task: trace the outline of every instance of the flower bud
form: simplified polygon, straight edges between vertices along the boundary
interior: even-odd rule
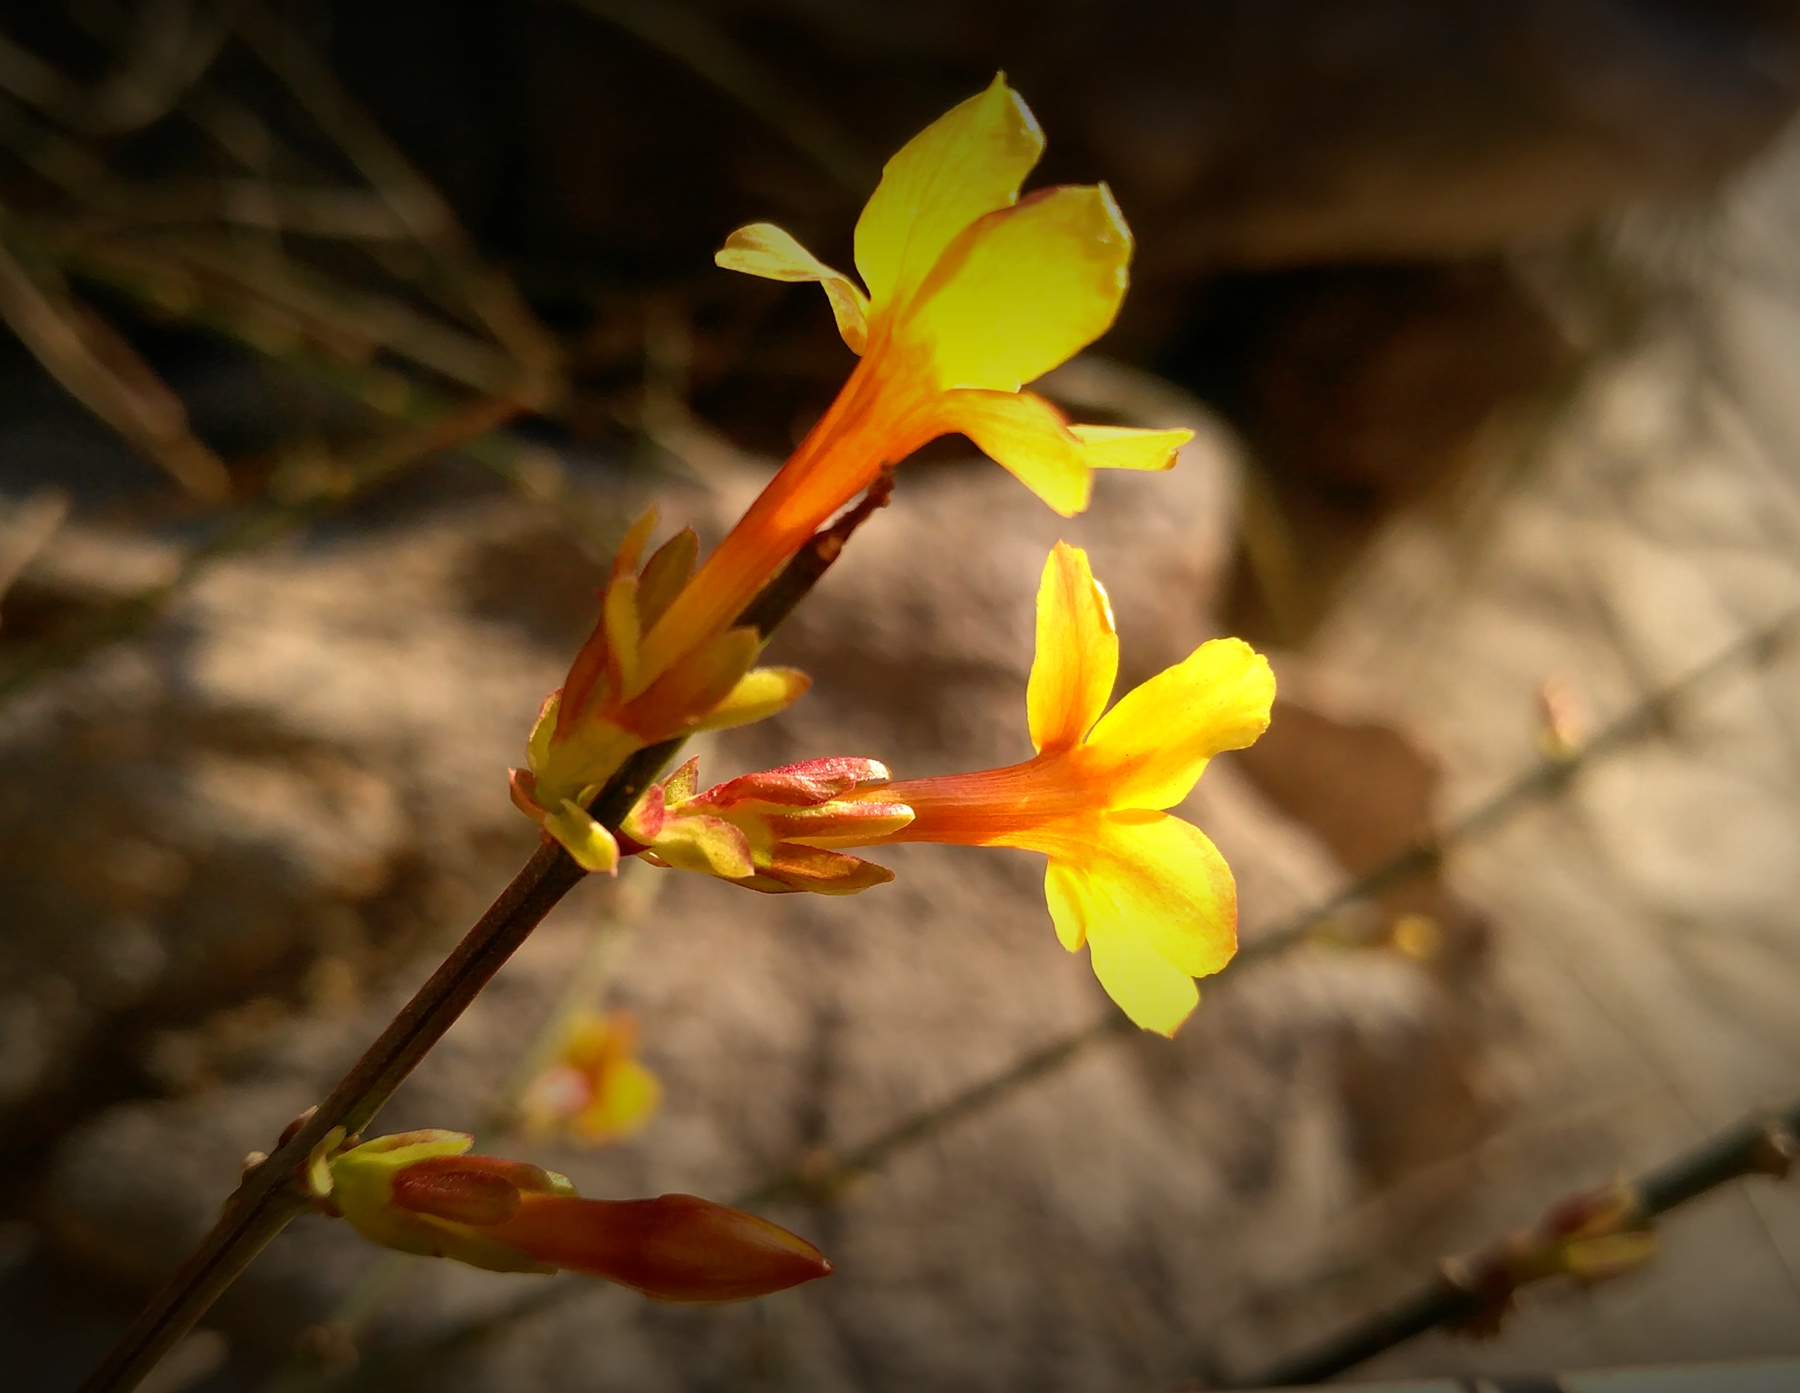
[[[656,1077],[636,1059],[637,1021],[631,1013],[623,1010],[603,1014],[584,1013],[570,1023],[553,1060],[528,1086],[519,1105],[519,1119],[529,1133],[541,1137],[561,1135],[591,1145],[603,1145],[636,1133],[651,1119],[661,1101],[662,1089]]]
[[[611,1280],[661,1300],[688,1302],[728,1301],[763,1295],[830,1274],[831,1264],[809,1242],[757,1216],[688,1195],[672,1194],[652,1199],[612,1201],[580,1198],[566,1177],[514,1159],[467,1154],[473,1138],[458,1132],[422,1131],[379,1138],[329,1158],[314,1192],[374,1243],[417,1255],[450,1257],[487,1270],[548,1272],[564,1269]]]

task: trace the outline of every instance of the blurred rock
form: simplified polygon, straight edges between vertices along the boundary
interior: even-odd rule
[[[0,878],[10,889],[9,931],[0,942],[0,1128],[8,1155],[41,1147],[90,1095],[150,1086],[184,1092],[245,1067],[293,1011],[340,1008],[480,902],[531,837],[501,805],[470,794],[502,770],[535,704],[557,679],[556,660],[524,634],[461,608],[460,576],[545,524],[502,511],[229,562],[195,585],[170,620],[68,672],[50,676],[0,712]],[[172,574],[174,548],[114,529],[71,523],[46,548],[11,596],[25,615],[67,614],[121,599]]]

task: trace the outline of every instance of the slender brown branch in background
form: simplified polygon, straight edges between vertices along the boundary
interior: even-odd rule
[[[522,410],[517,401],[486,399],[467,404],[426,425],[404,430],[341,465],[331,487],[291,502],[262,504],[247,508],[185,554],[173,577],[76,619],[51,636],[22,645],[0,671],[0,702],[24,689],[49,672],[59,670],[103,646],[141,631],[210,567],[220,561],[267,544],[298,529],[415,462],[488,435]]]
[[[734,1206],[750,1208],[778,1199],[801,1198],[829,1199],[854,1179],[876,1170],[895,1155],[931,1139],[1023,1087],[1060,1069],[1092,1044],[1109,1037],[1126,1035],[1137,1028],[1121,1013],[1114,1012],[1085,1029],[1030,1054],[1007,1069],[936,1106],[912,1115],[866,1142],[818,1165],[806,1165],[770,1178],[733,1199]]]
[[[469,307],[515,360],[531,393],[528,405],[542,409],[557,393],[561,351],[506,277],[482,268],[467,237],[438,191],[422,177],[383,131],[353,101],[323,61],[274,12],[256,0],[239,4],[235,18],[237,34],[284,83],[321,129],[328,134],[455,283]]]
[[[1232,1387],[1249,1389],[1314,1384],[1350,1369],[1429,1330],[1499,1319],[1516,1288],[1539,1277],[1518,1275],[1532,1235],[1512,1235],[1472,1258],[1446,1262],[1440,1272],[1412,1294],[1314,1349],[1285,1360]],[[1691,1151],[1627,1185],[1629,1209],[1618,1217],[1622,1226],[1642,1227],[1666,1211],[1741,1177],[1757,1174],[1786,1177],[1800,1152],[1800,1099],[1775,1112],[1745,1121],[1710,1138]]]
[[[71,395],[165,469],[188,493],[205,502],[220,502],[230,495],[230,477],[223,462],[189,430],[184,408],[126,342],[86,308],[54,286],[42,284],[0,242],[0,315],[38,361]]]
[[[81,1389],[80,1393],[120,1393],[134,1387],[194,1324],[249,1263],[308,1204],[294,1178],[316,1151],[359,1133],[537,925],[585,874],[558,844],[548,842],[537,851],[477,923],[320,1105],[303,1116],[270,1154],[250,1168],[212,1230],[133,1322]],[[767,636],[835,562],[850,534],[887,499],[892,479],[884,475],[856,507],[833,525],[821,530],[746,608],[740,619]],[[679,738],[639,751],[614,775],[589,810],[607,828],[616,830],[639,796],[683,743]]]
[[[879,176],[879,163],[840,129],[839,124],[795,94],[791,86],[756,62],[705,14],[677,0],[573,0],[581,8],[620,27],[646,43],[665,52],[779,132],[847,194],[862,198],[873,188]]]
[[[1328,899],[1244,945],[1225,969],[1209,981],[1213,986],[1250,967],[1299,946],[1337,916],[1430,870],[1451,850],[1489,832],[1537,800],[1560,790],[1584,763],[1615,750],[1656,728],[1677,704],[1744,662],[1767,663],[1800,622],[1798,608],[1745,636],[1668,685],[1654,691],[1566,755],[1541,760],[1442,831],[1417,840]],[[1134,1028],[1122,1014],[1113,1013],[1028,1055],[1001,1072],[908,1117],[869,1140],[836,1156],[812,1160],[766,1180],[748,1191],[743,1203],[799,1195],[826,1198],[903,1151],[933,1138],[1036,1081],[1057,1072],[1103,1040],[1131,1034]]]

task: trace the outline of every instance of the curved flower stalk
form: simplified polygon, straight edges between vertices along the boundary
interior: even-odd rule
[[[591,1146],[606,1145],[637,1133],[652,1119],[662,1100],[662,1084],[636,1057],[637,1019],[628,1011],[584,1013],[570,1024],[553,1061],[526,1087],[518,1108],[518,1120],[529,1134],[543,1139],[560,1135]]]
[[[567,1178],[520,1161],[467,1154],[473,1142],[466,1133],[426,1130],[381,1137],[345,1151],[310,1169],[315,1203],[349,1221],[363,1236],[383,1246],[418,1255],[447,1257],[496,1272],[548,1272],[563,1269],[610,1280],[667,1302],[720,1302],[760,1296],[830,1274],[832,1266],[812,1244],[762,1218],[688,1195],[672,1194],[646,1200],[608,1201],[580,1198]]]
[[[976,773],[891,782],[884,767],[871,760],[822,760],[746,776],[695,795],[691,765],[640,803],[625,829],[658,863],[706,872],[758,889],[851,892],[892,877],[883,868],[843,855],[841,849],[913,841],[1024,848],[1047,855],[1046,898],[1059,938],[1070,952],[1088,944],[1094,973],[1112,998],[1139,1026],[1171,1035],[1198,1002],[1194,979],[1220,970],[1236,950],[1234,877],[1211,841],[1194,826],[1163,811],[1186,798],[1214,753],[1250,745],[1267,726],[1275,683],[1267,661],[1239,639],[1213,640],[1106,708],[1118,673],[1118,641],[1109,604],[1082,551],[1060,542],[1046,561],[1038,597],[1036,655],[1027,690],[1028,725],[1037,755],[1021,764]]]
[[[787,233],[767,223],[734,231],[716,259],[724,267],[772,279],[821,283],[847,343],[862,359],[828,410],[742,518],[690,580],[696,551],[691,532],[678,535],[633,578],[642,534],[621,551],[599,625],[531,736],[529,772],[514,775],[514,800],[589,870],[612,870],[618,854],[613,838],[583,811],[596,789],[635,750],[685,731],[758,719],[796,699],[805,682],[797,673],[750,673],[758,641],[732,622],[821,524],[893,464],[939,435],[961,431],[1065,516],[1086,507],[1094,468],[1167,469],[1192,432],[1069,424],[1050,402],[1020,388],[1086,347],[1112,324],[1126,288],[1133,239],[1105,185],[1053,187],[1019,198],[1019,187],[1043,151],[1043,135],[1019,96],[998,76],[986,91],[960,104],[905,145],[888,163],[855,228],[854,255],[864,285],[818,261]]]

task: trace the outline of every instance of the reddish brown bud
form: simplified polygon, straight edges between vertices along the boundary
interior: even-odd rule
[[[522,1187],[492,1164],[497,1158],[443,1156],[419,1161],[395,1172],[391,1182],[391,1203],[400,1209],[466,1224],[491,1225],[511,1217],[519,1207]],[[521,1163],[503,1162],[503,1166],[514,1167]],[[536,1172],[537,1167],[521,1167]],[[547,1176],[542,1188],[548,1188]]]
[[[555,1195],[527,1194],[512,1217],[483,1229],[487,1237],[526,1252],[541,1263],[612,1280],[659,1299],[680,1302],[719,1302],[761,1296],[828,1275],[832,1265],[813,1245],[772,1223],[747,1213],[681,1193],[630,1201],[602,1201]]]

